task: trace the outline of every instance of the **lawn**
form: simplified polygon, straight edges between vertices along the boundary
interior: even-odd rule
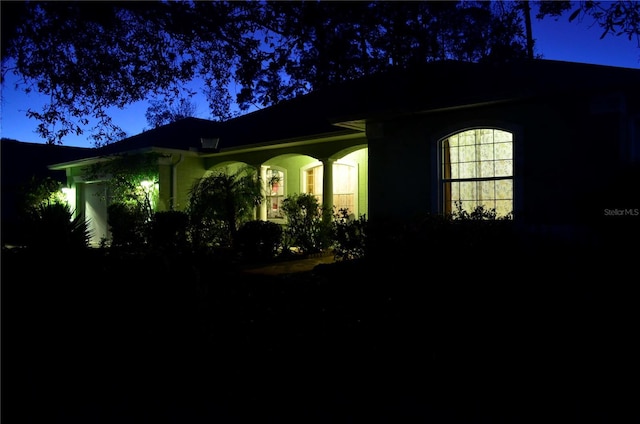
[[[3,414],[8,422],[59,423],[115,422],[224,423],[246,422],[347,423],[627,422],[638,417],[637,396],[628,385],[637,375],[637,297],[622,265],[626,259],[619,255],[614,262],[604,251],[567,252],[557,247],[509,255],[503,268],[484,255],[463,262],[440,255],[411,258],[364,259],[319,266],[308,272],[271,276],[247,274],[209,257],[106,257],[92,253],[76,264],[82,278],[64,278],[67,267],[61,255],[31,256],[2,252]]]

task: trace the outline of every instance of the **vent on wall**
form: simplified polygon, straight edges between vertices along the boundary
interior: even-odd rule
[[[203,149],[216,149],[218,148],[219,138],[201,138],[201,144]]]

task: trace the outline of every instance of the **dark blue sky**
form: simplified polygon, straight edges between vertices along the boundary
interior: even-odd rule
[[[586,21],[569,23],[565,15],[557,21],[550,18],[541,21],[533,20],[533,35],[536,40],[536,54],[540,54],[546,59],[636,68],[640,68],[640,48],[635,39],[629,40],[623,36],[619,37],[609,35],[600,40],[602,30]],[[25,110],[29,107],[37,110],[46,102],[46,98],[33,94],[27,95],[13,88],[14,82],[9,77],[2,88],[0,136],[28,142],[44,142],[35,132],[38,122],[25,116]],[[112,110],[111,115],[116,123],[130,136],[137,134],[148,128],[144,114],[149,104],[145,101],[130,106],[124,110]],[[68,137],[63,144],[70,146],[92,147],[92,142],[87,140],[89,133],[80,136]],[[208,118],[207,103],[202,99],[195,99],[199,117]]]

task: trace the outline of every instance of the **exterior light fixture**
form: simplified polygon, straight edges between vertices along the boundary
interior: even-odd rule
[[[221,139],[217,138],[202,138],[200,139],[203,150],[204,149],[214,149],[214,150],[218,148],[219,140]]]
[[[145,180],[144,180],[140,182],[140,186],[144,189],[148,191],[149,190],[153,187],[154,183],[153,181]]]

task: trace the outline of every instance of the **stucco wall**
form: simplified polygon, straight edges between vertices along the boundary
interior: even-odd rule
[[[156,206],[156,211],[166,211],[171,210],[172,204],[172,168],[171,164],[159,164],[158,180],[159,184],[158,203]]]
[[[496,105],[420,115],[412,118],[370,122],[367,129],[369,140],[369,153],[370,215],[372,219],[391,217],[407,218],[417,214],[439,212],[437,143],[449,134],[475,127],[492,127],[505,129],[514,133],[514,209],[515,219],[528,224],[565,225],[584,221],[600,200],[596,198],[599,188],[621,166],[620,145],[625,126],[622,122],[630,111],[624,108],[615,108],[602,111],[593,108],[594,95],[557,99],[537,99],[526,102]]]
[[[89,231],[91,235],[90,243],[97,247],[103,239],[108,239],[110,236],[107,213],[107,203],[105,198],[106,186],[102,183],[92,183],[84,184],[78,184],[76,191],[80,191],[83,204],[84,215],[87,222]]]
[[[202,178],[205,174],[204,162],[203,159],[196,157],[184,157],[182,162],[175,167],[177,174],[177,192],[178,194],[175,205],[175,210],[185,210],[188,204],[190,191],[197,179]]]
[[[393,218],[408,219],[417,214],[428,213],[431,209],[430,201],[431,197],[430,175],[431,171],[431,154],[428,134],[420,122],[413,120],[394,120],[396,121],[374,122],[368,126],[369,150],[368,204],[369,216],[371,220]]]
[[[244,163],[259,169],[261,165],[269,166],[286,171],[285,197],[300,192],[304,189],[301,179],[301,171],[304,167],[327,158],[336,159],[345,158],[352,162],[356,162],[358,170],[358,213],[368,215],[368,203],[369,199],[368,190],[368,151],[366,147],[367,139],[361,135],[356,137],[326,141],[314,144],[293,145],[285,145],[280,147],[208,157],[204,161],[207,169],[215,169],[230,163]]]
[[[368,155],[368,148],[363,148],[351,153],[345,157],[345,159],[356,163],[358,167],[358,215],[366,215],[368,218],[368,205],[369,191],[368,186],[369,175],[368,168],[369,170]]]

